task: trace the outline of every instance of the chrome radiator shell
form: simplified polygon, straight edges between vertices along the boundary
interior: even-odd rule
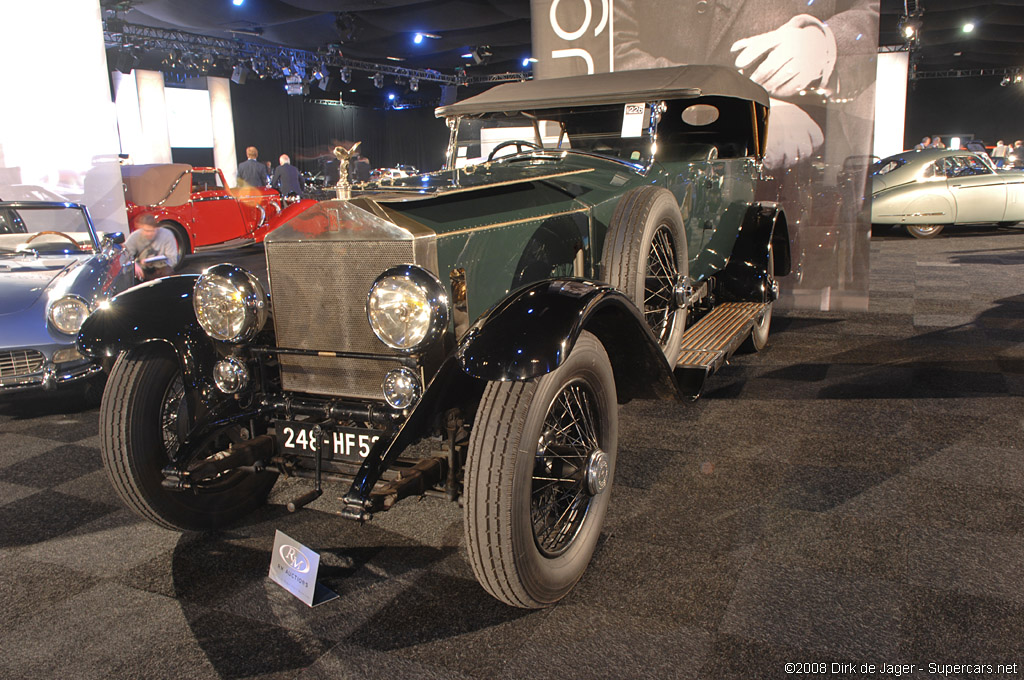
[[[365,302],[372,282],[387,268],[401,264],[416,264],[437,274],[436,238],[433,231],[416,224],[397,225],[385,219],[386,213],[375,214],[348,201],[326,201],[269,234],[265,246],[277,347],[324,352],[353,352],[377,354],[396,359],[362,359],[327,356],[279,355],[283,389],[319,395],[382,400],[381,383],[386,372],[401,365],[401,354],[382,343],[373,333],[366,318]]]

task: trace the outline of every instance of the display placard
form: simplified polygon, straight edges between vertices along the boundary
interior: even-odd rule
[[[336,593],[316,582],[320,558],[318,554],[277,529],[275,538],[270,567],[269,577],[308,606],[312,607],[338,597]]]
[[[641,103],[628,103],[624,105],[623,119],[621,133],[621,138],[632,138],[641,137],[643,132],[644,122],[645,105],[642,101]]]

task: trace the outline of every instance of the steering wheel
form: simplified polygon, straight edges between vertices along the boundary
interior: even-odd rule
[[[40,231],[28,238],[25,242],[26,244],[31,242],[40,236],[45,235],[55,235],[60,236],[71,241],[77,248],[81,249],[82,246],[79,243],[75,238],[63,232],[55,231]]]
[[[516,155],[523,153],[524,149],[530,149],[539,150],[543,148],[536,143],[524,140],[507,140],[500,143],[492,149],[487,158],[487,162],[493,161],[497,152],[502,149],[511,146],[516,146]]]

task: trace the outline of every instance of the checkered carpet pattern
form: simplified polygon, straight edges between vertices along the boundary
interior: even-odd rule
[[[474,580],[464,552],[461,510],[446,501],[409,499],[363,526],[338,517],[340,486],[295,515],[282,506],[308,489],[304,482],[279,481],[268,505],[239,526],[214,534],[177,534],[149,524],[122,507],[105,475],[98,450],[97,413],[73,393],[0,400],[0,677],[7,678],[702,678],[786,678],[786,663],[914,664],[913,677],[927,677],[928,664],[980,663],[994,666],[987,678],[1024,676],[1024,235],[1024,229],[946,230],[930,242],[884,232],[871,240],[870,297],[861,311],[815,312],[776,309],[769,349],[733,358],[695,403],[633,402],[621,407],[618,464],[609,516],[594,560],[576,589],[560,605],[535,613],[511,609],[491,599]],[[321,581],[341,597],[311,610],[267,578],[275,528],[321,553]],[[1014,663],[1018,673],[996,673],[996,665]]]

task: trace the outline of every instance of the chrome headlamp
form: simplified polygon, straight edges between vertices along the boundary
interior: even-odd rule
[[[368,321],[375,335],[389,347],[404,352],[411,353],[421,350],[436,340],[448,325],[449,313],[449,302],[444,287],[434,275],[420,267],[406,264],[393,267],[387,270],[378,277],[370,288],[366,305]]]
[[[267,297],[263,287],[254,275],[242,268],[229,264],[218,264],[207,269],[196,282],[193,291],[193,305],[196,317],[204,331],[214,339],[232,343],[249,341],[264,325],[267,318]]]
[[[75,295],[66,295],[50,303],[47,313],[47,317],[52,326],[62,333],[70,335],[77,334],[91,310],[85,300]]]

